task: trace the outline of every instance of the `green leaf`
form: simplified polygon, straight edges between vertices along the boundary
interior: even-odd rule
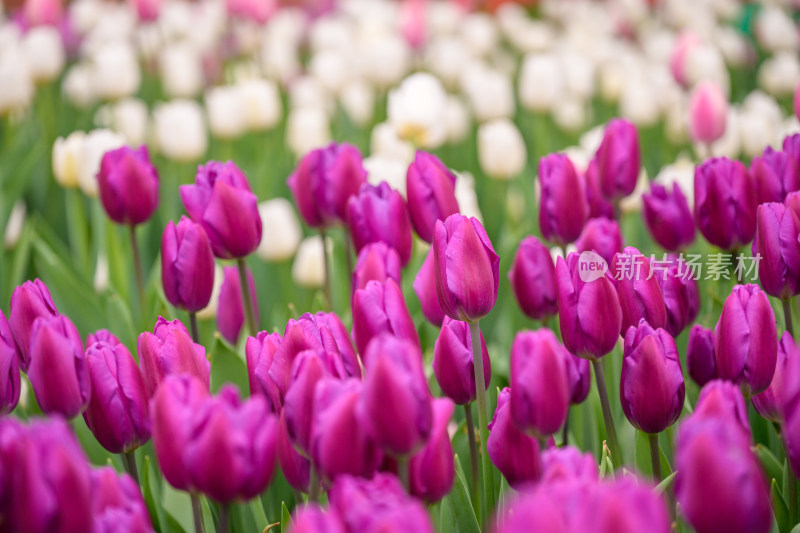
[[[260,498],[253,498],[248,504],[249,509],[254,521],[258,531],[261,531],[269,524],[263,509]]]
[[[211,367],[211,388],[212,392],[216,392],[226,383],[234,383],[244,395],[249,389],[247,367],[245,361],[225,344],[221,337],[217,335],[214,342],[210,355]]]
[[[603,450],[600,461],[599,466],[599,474],[601,478],[609,477],[613,479],[613,465],[610,458],[610,451],[607,445],[603,442]]]
[[[191,501],[188,493],[176,490],[167,483],[163,483],[162,504],[165,514],[173,519],[176,525],[181,529],[177,530],[186,532],[193,531],[194,529]],[[169,527],[168,530],[174,530]]]
[[[160,501],[160,495],[156,494],[153,489],[159,483],[155,472],[152,466],[152,462],[149,455],[144,455],[142,483],[141,487],[146,506],[154,528],[157,533],[162,533],[164,530],[163,524],[164,520],[160,506],[156,502]]]
[[[463,472],[460,468],[457,468],[455,481],[453,489],[445,499],[446,503],[442,507],[442,513],[446,512],[450,516],[444,516],[442,521],[451,523],[454,527],[454,530],[459,533],[480,533],[480,527],[471,503],[469,493]],[[457,465],[459,463],[457,455],[455,459]]]
[[[770,449],[760,443],[753,448],[753,450],[761,463],[769,479],[782,480],[783,474],[783,466],[779,460]]]
[[[291,515],[284,502],[281,502],[281,533],[287,533],[292,523]]]
[[[654,490],[659,494],[663,494],[670,488],[674,481],[678,471],[674,471],[667,476],[656,486]]]
[[[782,533],[788,532],[791,526],[789,523],[789,514],[787,505],[778,488],[777,482],[774,478],[771,483],[770,493],[773,511],[775,516],[779,531]]]

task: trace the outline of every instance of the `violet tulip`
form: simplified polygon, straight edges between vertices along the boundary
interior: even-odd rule
[[[245,314],[239,269],[234,266],[228,266],[223,269],[223,282],[220,290],[217,314],[217,327],[223,338],[233,345],[237,343],[245,322]],[[257,298],[254,281],[250,270],[248,267],[247,276],[251,295],[249,300],[254,303],[255,321],[259,321]]]
[[[592,251],[600,255],[610,266],[615,255],[623,250],[624,242],[619,226],[616,220],[605,218],[593,218],[588,220],[575,244],[578,252]]]
[[[406,178],[407,182],[407,197],[409,213],[414,229],[421,239],[429,243],[433,240],[435,221],[444,220],[451,215],[459,212],[459,207],[455,194],[455,185],[456,177],[435,155],[422,151],[417,151],[413,162],[409,165]]]
[[[800,166],[800,133],[796,133],[791,135],[787,135],[783,140],[782,145],[782,150],[790,155],[795,162]]]
[[[444,222],[437,221],[434,233],[433,251],[436,292],[439,303],[445,315],[457,320],[475,322],[490,312],[496,302],[499,283],[499,259],[484,228],[477,219],[457,214],[449,216]]]
[[[138,225],[149,219],[158,205],[159,180],[156,168],[151,164],[147,147],[143,145],[137,149],[122,147],[107,152],[103,155],[97,177],[101,202],[108,216],[118,224]]]
[[[497,518],[495,533],[527,533],[531,531],[539,531],[553,533],[566,533],[573,531],[569,526],[569,517],[560,493],[541,487],[529,491],[521,492],[510,505],[507,511]],[[570,489],[579,487],[583,489],[583,485],[569,485]]]
[[[774,313],[767,296],[758,286],[751,284],[735,286],[725,302],[715,330],[715,342],[716,364],[718,376],[746,387],[747,395],[758,394],[769,386],[775,370],[777,354],[777,328]]]
[[[544,238],[561,246],[565,245],[574,241],[578,238],[589,215],[589,206],[586,196],[585,185],[567,156],[559,152],[545,156],[540,160],[538,171],[541,188],[541,195],[539,215],[539,224],[541,232]]]
[[[692,417],[699,419],[715,419],[724,418],[730,421],[734,427],[738,428],[739,437],[742,443],[748,446],[750,441],[750,427],[747,409],[744,398],[740,389],[737,385],[729,381],[717,379],[708,383],[701,389]]]
[[[281,407],[280,391],[269,375],[269,370],[273,362],[275,354],[282,343],[282,336],[278,333],[271,333],[264,331],[258,333],[256,337],[248,337],[245,348],[249,387],[251,395],[262,395],[267,399],[271,412],[278,413]]]
[[[443,394],[450,398],[456,405],[467,405],[475,399],[476,391],[472,342],[468,323],[446,317],[434,346],[434,354],[432,364],[434,374]],[[491,362],[484,339],[481,332],[481,349],[483,357],[483,369],[485,383],[487,390],[491,379]]]
[[[591,385],[591,379],[590,364],[588,360],[577,356],[568,352],[566,363],[568,381],[570,392],[570,403],[574,405],[582,403],[587,398]]]
[[[355,349],[352,342],[351,337],[344,324],[338,315],[332,312],[317,312],[314,316],[320,328],[326,328],[336,342],[335,351],[338,353],[347,376],[361,378],[361,369]]]
[[[599,472],[597,463],[591,453],[584,453],[580,450],[572,446],[565,446],[561,447],[550,447],[541,452],[542,474],[542,483],[549,483],[561,481],[580,480],[596,484],[599,480]]]
[[[549,249],[545,246],[534,236],[528,236],[520,243],[511,268],[508,273],[508,277],[518,304],[525,315],[534,320],[547,320],[558,312],[555,275],[555,266]]]
[[[758,204],[770,202],[783,202],[788,194],[800,188],[800,169],[795,159],[787,151],[777,151],[768,146],[761,156],[754,157],[750,165],[750,173],[755,183]]]
[[[594,156],[597,165],[598,179],[604,196],[613,202],[629,195],[634,191],[639,175],[641,167],[641,155],[637,131],[635,126],[630,122],[620,119],[613,119],[607,124],[601,143]]]
[[[638,533],[644,531],[652,533],[668,533],[672,531],[671,522],[664,496],[632,477],[621,477],[607,483],[594,485],[592,494],[587,497],[573,518],[571,531],[592,531],[598,533]]]
[[[32,281],[27,281],[15,288],[11,297],[8,319],[9,326],[20,355],[20,367],[23,372],[27,372],[31,361],[30,350],[30,341],[33,324],[38,317],[55,317],[58,313],[47,286],[38,278]]]
[[[453,402],[445,398],[437,398],[432,401],[433,417],[433,427],[428,443],[409,461],[410,483],[410,492],[430,505],[437,502],[446,496],[451,490],[455,477],[455,468],[454,457],[448,427],[454,408]]]
[[[208,236],[202,226],[182,216],[180,221],[176,226],[171,220],[167,225],[162,236],[161,249],[161,270],[162,284],[166,298],[173,305],[191,313],[199,311],[207,306],[211,297],[214,281],[214,256]]]
[[[653,276],[657,279],[661,290],[666,310],[666,324],[665,328],[673,337],[677,337],[684,329],[696,319],[700,308],[700,291],[692,270],[681,258],[672,256],[668,260],[651,263],[654,272]]]
[[[215,255],[222,259],[244,258],[259,246],[262,234],[262,225],[257,206],[257,197],[252,193],[247,179],[243,172],[231,161],[225,162],[210,161],[197,169],[196,184],[180,186],[180,194],[185,208],[192,220],[201,225],[208,235]]]
[[[0,416],[10,413],[16,406],[19,400],[21,387],[19,367],[19,355],[7,320],[4,313],[0,309]]]
[[[644,194],[642,198],[643,204],[643,215],[651,234],[656,242],[668,251],[677,251],[685,249],[695,241],[695,228],[692,214],[687,201],[678,184],[674,182],[671,194],[664,186],[653,183],[649,194]]]
[[[617,281],[617,291],[622,312],[621,334],[625,335],[629,327],[636,327],[641,319],[645,319],[653,328],[663,328],[667,323],[666,309],[660,285],[649,259],[635,248],[627,246],[624,251],[616,255],[611,266]]]
[[[695,186],[694,217],[696,225],[708,242],[725,250],[733,250],[750,242],[755,234],[756,224],[756,194],[754,182],[749,176],[747,169],[741,162],[723,158],[712,158],[695,167]]]
[[[795,476],[800,475],[800,358],[793,356],[788,356],[784,370],[779,400],[779,411],[783,422],[782,433],[789,463]]]
[[[593,158],[588,164],[586,169],[583,175],[586,187],[586,191],[589,208],[589,218],[603,218],[613,220],[616,216],[615,210],[613,204],[607,200],[603,194],[599,179],[597,160]]]
[[[687,345],[686,359],[688,372],[691,378],[701,387],[712,380],[717,379],[716,358],[715,351],[714,331],[699,324],[695,324],[690,330]]]
[[[359,252],[353,273],[352,286],[352,292],[365,288],[368,282],[373,280],[381,282],[391,279],[400,285],[402,267],[399,256],[395,249],[382,242],[369,243]]]
[[[800,236],[800,216],[782,203],[770,202],[758,206],[757,215],[757,228],[752,247],[752,256],[761,258],[758,268],[758,275],[763,289],[767,294],[785,301],[800,293],[800,250],[798,246],[798,236]]]
[[[91,471],[92,495],[92,510],[93,520],[92,533],[111,533],[121,531],[132,533],[148,533],[153,531],[147,508],[140,489],[134,480],[126,474],[118,474],[111,466],[104,466]]]
[[[530,482],[538,480],[542,469],[538,439],[522,432],[514,423],[512,419],[510,399],[512,393],[510,388],[506,387],[498,394],[497,406],[492,420],[489,425],[490,434],[487,443],[487,451],[492,462],[504,476],[512,488],[518,489]]]
[[[278,463],[283,474],[290,486],[297,491],[308,493],[309,491],[311,463],[308,458],[299,453],[290,440],[287,430],[283,411],[281,413],[277,428],[277,447],[276,452]]]
[[[433,247],[431,247],[414,281],[413,286],[414,291],[418,298],[423,315],[433,326],[441,327],[444,317],[444,313],[440,305],[436,291],[435,268],[435,263]]]
[[[105,329],[100,329],[93,333],[91,333],[87,336],[86,345],[87,349],[97,342],[103,342],[112,346],[116,346],[122,343],[119,340],[114,334],[109,331]]]
[[[411,222],[406,204],[399,192],[391,188],[387,182],[381,182],[377,187],[367,183],[363,184],[358,193],[350,198],[347,208],[347,223],[356,252],[360,252],[363,247],[372,242],[383,242],[395,249],[399,255],[402,265],[405,266],[410,260],[413,240],[411,228]]]
[[[784,332],[778,344],[777,359],[775,371],[771,382],[768,388],[762,392],[753,396],[752,401],[754,407],[759,414],[766,419],[779,424],[782,422],[780,411],[780,402],[782,397],[784,377],[789,360],[800,359],[800,350],[792,336],[789,332]]]
[[[415,325],[409,313],[401,290],[393,280],[389,279],[385,282],[370,281],[365,289],[356,291],[353,297],[352,307],[353,321],[353,339],[365,365],[368,365],[367,358],[367,348],[371,340],[375,338],[382,333],[390,333],[396,336],[411,341],[414,345],[419,346],[419,340]]]
[[[346,529],[338,515],[334,510],[324,510],[312,504],[297,507],[293,513],[291,522],[288,528],[289,533],[346,533]]]

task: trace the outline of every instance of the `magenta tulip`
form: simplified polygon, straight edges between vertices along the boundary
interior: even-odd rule
[[[210,300],[214,282],[214,256],[209,239],[203,227],[183,216],[176,226],[171,220],[164,230],[161,246],[161,270],[162,284],[166,298],[173,305],[191,312],[196,312],[206,307]]]
[[[385,182],[381,182],[377,187],[366,183],[362,185],[357,195],[350,197],[347,208],[347,224],[350,231],[356,252],[360,252],[363,247],[372,242],[383,242],[397,251],[403,266],[409,263],[412,249],[412,235],[410,218],[405,202],[399,192],[393,189]]]
[[[643,215],[651,234],[656,242],[668,251],[677,251],[685,249],[695,241],[695,228],[689,205],[678,184],[674,182],[671,194],[664,186],[656,184],[651,185],[650,194],[643,194]]]
[[[546,320],[557,313],[557,296],[555,276],[555,267],[549,249],[540,242],[536,237],[529,236],[521,241],[508,276],[518,304],[525,315],[534,320]]]
[[[19,367],[19,355],[7,320],[4,313],[0,309],[0,416],[10,413],[16,406],[19,400],[21,387]]]
[[[143,145],[136,149],[122,147],[107,152],[103,155],[97,177],[101,202],[108,216],[116,223],[135,225],[140,224],[148,220],[158,206],[159,178],[155,167],[151,164],[147,147]]]
[[[694,217],[696,225],[708,242],[725,250],[733,250],[750,242],[755,234],[756,224],[756,192],[753,180],[749,177],[747,169],[741,162],[723,158],[712,158],[696,167],[694,184],[695,190]]]
[[[410,341],[415,345],[419,347],[419,340],[415,325],[412,320],[405,303],[402,292],[398,286],[393,280],[389,279],[385,282],[370,281],[365,288],[355,292],[352,305],[353,323],[353,336],[357,349],[367,367],[367,348],[372,339],[383,333],[388,333]]]
[[[800,188],[800,169],[795,159],[787,151],[777,151],[768,146],[761,156],[754,157],[750,165],[750,173],[755,183],[758,204],[770,202],[783,202],[788,194]]]
[[[234,266],[228,266],[223,269],[223,282],[220,290],[217,314],[217,326],[223,338],[233,345],[237,343],[245,322],[245,314],[240,276],[238,268]],[[250,300],[253,304],[256,325],[259,321],[257,297],[252,273],[248,267],[247,275],[250,292]]]
[[[692,379],[701,387],[711,380],[717,379],[716,358],[714,347],[715,343],[714,338],[714,331],[699,324],[695,324],[690,331],[687,346],[687,352],[686,356],[688,372]]]
[[[611,266],[617,281],[617,291],[622,314],[621,334],[625,335],[629,327],[636,327],[641,319],[645,319],[653,328],[663,328],[666,324],[667,318],[663,295],[656,275],[648,258],[632,247],[627,247],[624,251],[616,255]]]
[[[171,322],[159,316],[155,324],[153,333],[145,332],[139,335],[137,345],[139,364],[148,396],[152,397],[155,393],[157,388],[167,375],[189,374],[200,380],[208,391],[210,384],[210,364],[205,354],[205,350],[202,345],[194,343],[184,325],[177,319]]]
[[[470,403],[475,399],[476,391],[472,341],[468,324],[446,317],[434,347],[434,355],[432,365],[434,374],[443,393],[458,405],[465,405]],[[491,361],[481,332],[481,349],[483,357],[483,368],[485,384],[487,389],[491,378]]]
[[[30,350],[30,342],[33,324],[38,317],[55,317],[58,313],[47,286],[38,278],[32,281],[27,281],[15,288],[12,294],[10,304],[10,311],[8,317],[9,326],[20,355],[20,367],[22,371],[27,372],[31,361]]]
[[[141,491],[135,481],[126,474],[119,475],[111,466],[94,469],[91,473],[92,491],[92,510],[93,520],[92,533],[111,533],[121,531],[129,533],[149,533],[153,531],[149,515]]]
[[[409,213],[414,229],[422,240],[432,243],[435,223],[438,220],[445,220],[451,215],[459,212],[459,208],[455,193],[455,176],[435,155],[422,151],[417,151],[413,162],[409,165],[407,173],[407,194]]]
[[[617,221],[603,217],[588,220],[575,244],[578,252],[581,253],[588,251],[595,252],[605,260],[610,266],[616,253],[623,251],[624,241]]]
[[[778,344],[777,359],[775,371],[771,382],[768,388],[762,392],[753,396],[752,401],[754,407],[761,416],[775,423],[782,423],[782,418],[780,412],[781,400],[783,393],[783,386],[784,378],[789,361],[800,358],[800,350],[792,336],[788,332],[784,332]]]
[[[418,298],[423,315],[433,326],[441,327],[444,317],[444,313],[440,305],[436,291],[435,266],[433,247],[432,246],[418,272],[413,284],[413,289]]]
[[[798,249],[798,238],[800,234],[800,215],[782,203],[770,202],[758,206],[756,234],[751,248],[753,256],[761,258],[758,268],[758,275],[764,291],[768,294],[782,300],[787,300],[800,293],[800,249]]]
[[[364,289],[369,281],[383,282],[389,279],[394,280],[397,284],[401,284],[401,271],[402,267],[399,256],[395,249],[382,242],[369,243],[360,251],[355,265],[351,287],[353,293],[360,289]]]
[[[263,331],[258,333],[256,337],[248,337],[245,348],[250,394],[254,395],[258,394],[263,396],[267,399],[271,412],[278,413],[281,407],[281,401],[280,392],[274,382],[269,375],[269,370],[273,362],[275,354],[282,343],[282,336],[278,333],[270,333]]]
[[[537,438],[528,435],[517,428],[512,419],[510,400],[512,391],[507,387],[500,391],[494,416],[488,427],[490,431],[487,443],[487,451],[492,462],[504,476],[512,488],[518,489],[531,482],[538,480],[541,474],[541,464],[539,444]]]
[[[635,126],[630,122],[620,119],[612,119],[606,127],[602,141],[595,154],[594,159],[597,163],[598,180],[605,198],[614,202],[631,194],[635,188],[641,167],[641,155],[637,131]]]
[[[565,154],[555,153],[544,157],[540,160],[538,170],[541,187],[541,195],[539,215],[539,224],[541,232],[544,238],[559,245],[563,246],[576,240],[580,235],[584,225],[589,217],[589,205],[587,200],[584,182],[579,176],[572,163]]]
[[[446,496],[451,491],[455,476],[455,468],[454,457],[448,427],[455,406],[449,399],[437,398],[432,401],[433,417],[433,427],[428,443],[409,461],[410,485],[411,494],[421,499],[430,505],[437,502]]]

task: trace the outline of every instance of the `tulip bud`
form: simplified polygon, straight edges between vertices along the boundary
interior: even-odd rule
[[[589,217],[589,209],[584,182],[580,178],[572,163],[565,154],[554,153],[540,159],[538,172],[541,186],[541,195],[539,217],[540,230],[544,238],[562,246],[575,241],[580,235],[584,225]]]
[[[568,356],[566,359],[567,374],[570,392],[570,403],[576,405],[581,403],[587,398],[591,385],[591,374],[589,360],[579,357],[568,352]]]
[[[700,295],[699,288],[691,270],[681,258],[672,256],[667,263],[661,261],[659,267],[661,271],[653,274],[660,286],[666,310],[666,324],[665,328],[670,335],[677,337],[689,324],[693,323],[698,314],[700,306]]]
[[[419,348],[419,339],[415,326],[407,309],[402,292],[394,280],[390,279],[383,283],[375,281],[368,282],[366,288],[356,291],[353,297],[352,311],[353,317],[353,336],[357,349],[366,365],[367,360],[366,351],[370,341],[382,333],[386,332],[410,341]]]
[[[541,329],[537,331],[524,331],[517,334],[512,345],[511,354],[511,393],[510,402],[512,418],[517,427],[535,436],[542,437],[553,434],[561,428],[566,420],[570,403],[571,391],[567,371],[567,361],[568,354],[550,329]]]
[[[777,354],[777,327],[773,310],[765,293],[756,284],[736,285],[725,302],[718,322],[715,329],[715,342],[716,364],[719,377],[747,387],[748,394],[756,394],[763,391],[769,386],[775,370]]]
[[[778,344],[777,359],[775,371],[771,382],[768,388],[764,391],[752,397],[752,403],[757,412],[763,417],[773,422],[778,423],[782,422],[780,411],[780,401],[782,396],[784,377],[789,360],[800,359],[800,349],[789,332],[784,332]]]
[[[594,158],[597,162],[598,179],[602,192],[606,199],[616,201],[631,194],[635,190],[641,167],[641,157],[638,136],[635,125],[622,119],[612,119],[606,127],[602,141],[595,154]]]
[[[656,242],[668,251],[677,251],[687,248],[695,239],[695,229],[688,203],[678,184],[674,183],[671,195],[665,187],[654,183],[649,194],[644,194],[642,198],[644,217],[651,234]]]
[[[8,323],[19,353],[21,370],[27,373],[31,360],[30,349],[32,329],[36,319],[40,317],[44,318],[55,317],[58,313],[47,286],[38,278],[33,281],[27,281],[14,289],[11,298]]]
[[[778,398],[779,404],[779,411],[782,421],[782,434],[787,452],[788,460],[796,476],[800,470],[800,443],[798,439],[800,424],[800,390],[800,358],[788,354],[785,365],[782,371],[782,381]]]
[[[433,239],[435,221],[444,220],[451,215],[459,212],[459,207],[455,195],[455,187],[456,177],[435,155],[421,151],[417,151],[414,161],[409,165],[406,178],[407,182],[406,187],[409,213],[414,229],[421,239],[430,243]]]
[[[277,459],[282,473],[291,487],[298,491],[308,493],[310,480],[310,461],[296,450],[289,437],[285,421],[284,413],[281,412],[277,430]]]
[[[208,236],[202,226],[182,216],[180,222],[176,225],[171,220],[167,225],[162,236],[161,251],[161,274],[163,287],[166,298],[173,305],[191,312],[198,312],[209,304],[214,284],[214,256]]]
[[[428,442],[409,462],[410,488],[411,494],[423,500],[430,505],[437,502],[446,496],[451,490],[455,476],[455,470],[454,457],[448,427],[455,406],[449,399],[437,398],[432,401],[433,417],[433,428]]]
[[[4,313],[0,309],[0,415],[5,415],[13,411],[19,401],[20,391],[19,355],[7,320]]]
[[[127,146],[106,152],[102,159],[99,172],[97,176],[101,201],[109,217],[119,224],[137,225],[148,220],[158,205],[158,195],[159,179],[155,167],[151,164],[146,146],[142,146],[135,150]]]
[[[714,348],[715,343],[713,330],[704,327],[699,324],[695,324],[690,331],[687,346],[687,352],[686,356],[688,372],[692,379],[702,388],[708,382],[717,378],[716,359]]]
[[[696,403],[693,418],[704,419],[727,419],[734,427],[738,428],[739,440],[745,445],[749,445],[750,439],[750,426],[746,404],[740,388],[730,381],[724,381],[719,378],[706,384],[701,390]]]
[[[239,270],[235,265],[223,268],[224,278],[220,292],[217,313],[217,326],[223,338],[232,344],[237,344],[245,319],[245,314]],[[247,274],[255,315],[256,325],[259,321],[256,289],[250,269],[248,267]]]
[[[800,216],[782,203],[770,202],[758,206],[756,232],[752,247],[753,256],[762,258],[757,272],[764,291],[768,294],[785,301],[800,293],[800,254],[798,250],[798,237],[800,233]]]
[[[369,243],[359,252],[353,273],[352,288],[353,293],[358,290],[366,288],[367,283],[373,280],[382,283],[390,279],[394,280],[399,286],[401,282],[401,265],[399,256],[395,249],[382,242]]]
[[[481,168],[488,177],[500,180],[509,180],[520,174],[524,170],[527,160],[527,152],[524,140],[520,131],[512,121],[504,117],[499,117],[485,122],[478,127],[477,138],[478,159]]]
[[[625,335],[620,393],[620,400],[624,413],[633,426],[646,433],[655,434],[659,433],[674,423],[680,415],[684,403],[685,387],[679,357],[674,339],[662,328],[654,329],[643,318],[637,327],[631,327]]]
[[[592,218],[588,220],[575,244],[577,251],[580,253],[587,251],[595,252],[603,258],[610,266],[616,254],[624,249],[624,241],[618,224],[615,220],[608,218],[602,217],[600,218]]]
[[[629,327],[636,327],[641,319],[645,319],[653,328],[663,328],[666,324],[666,309],[659,282],[652,269],[650,261],[634,247],[626,247],[623,252],[616,254],[612,266],[617,282],[617,291],[622,312],[622,319],[621,334],[625,335]]]
[[[294,511],[288,530],[291,533],[347,533],[338,515],[335,510],[329,510],[325,511],[312,504],[300,506]]]
[[[141,374],[132,356],[125,346],[121,344],[115,346],[99,341],[86,350],[86,364],[88,371],[92,394],[83,417],[95,437],[104,448],[113,453],[130,452],[150,439],[149,400]]]
[[[689,104],[689,123],[692,140],[699,142],[709,144],[719,139],[725,133],[728,110],[728,104],[727,97],[716,83],[707,81],[699,84],[693,91]]]
[[[561,493],[568,489],[578,490],[583,489],[582,485],[570,485],[565,486],[558,494],[551,490],[533,490],[522,492],[505,513],[497,518],[496,533],[523,533],[531,531],[541,531],[564,532],[570,531],[565,509],[566,503]],[[587,491],[582,490],[579,494],[583,495]],[[555,488],[561,488],[558,484]]]
[[[788,194],[800,188],[800,170],[796,161],[787,151],[776,151],[767,146],[762,156],[754,157],[750,166],[750,173],[755,183],[758,204],[770,202],[784,202]]]
[[[584,453],[572,446],[552,447],[542,451],[541,458],[543,472],[542,477],[542,483],[552,483],[558,481],[566,481],[579,480],[591,483],[597,483],[599,479],[598,467],[591,453]]]
[[[476,219],[457,214],[449,216],[445,222],[437,221],[434,234],[433,251],[437,299],[445,315],[454,319],[469,322],[476,321],[488,314],[496,302],[499,283],[499,259],[481,223]]]
[[[361,377],[361,369],[356,352],[351,339],[350,335],[339,316],[332,312],[319,312],[314,315],[318,324],[322,328],[326,328],[333,338],[336,344],[335,348],[347,377]]]
[[[231,160],[225,163],[210,161],[206,165],[198,167],[195,185],[184,185],[180,187],[181,198],[189,216],[206,230],[216,256],[223,259],[242,258],[253,252],[259,245],[262,234],[261,219],[258,212],[256,195],[252,193],[246,176]]]
[[[533,320],[546,320],[557,313],[557,300],[555,276],[555,267],[549,249],[545,246],[534,236],[529,236],[521,241],[508,276],[517,301],[524,314]]]
[[[435,262],[433,248],[432,246],[418,272],[413,284],[413,289],[418,298],[423,315],[429,322],[435,326],[440,327],[444,317],[444,313],[439,303],[436,291],[435,268]]]
[[[796,133],[794,134],[788,135],[783,139],[782,146],[782,150],[790,155],[793,160],[799,165],[798,161],[800,161],[800,134]]]
[[[96,343],[101,342],[111,345],[112,347],[122,344],[119,340],[114,334],[109,331],[105,329],[100,329],[93,333],[90,333],[87,337],[86,345],[87,349]]]
[[[440,333],[435,343],[433,360],[432,365],[435,377],[443,393],[451,399],[458,405],[465,405],[470,403],[475,399],[476,391],[472,342],[469,325],[465,322],[455,320],[445,316]],[[484,380],[487,388],[491,378],[491,361],[481,332],[481,349],[483,357]]]
[[[403,266],[410,260],[412,245],[411,223],[408,211],[402,197],[398,191],[394,190],[385,182],[381,182],[377,187],[369,184],[362,185],[358,193],[350,198],[347,209],[347,222],[352,238],[355,249],[358,252],[369,243],[381,241],[394,248],[399,255]]]
[[[256,337],[248,337],[245,347],[249,386],[251,396],[258,394],[264,396],[268,401],[271,412],[276,413],[280,411],[281,406],[280,393],[276,385],[269,376],[269,371],[276,353],[283,339],[279,333],[270,333],[263,331],[258,333]]]
[[[724,158],[713,158],[697,166],[695,170],[694,216],[696,225],[708,242],[725,250],[732,250],[750,242],[754,235],[756,227],[756,193],[754,183],[748,175],[746,167],[740,162]]]
[[[589,207],[589,218],[594,219],[596,218],[614,220],[616,216],[615,210],[613,204],[606,199],[603,194],[599,179],[597,160],[593,158],[589,163],[583,175],[585,183],[587,200]]]
[[[435,148],[441,145],[446,139],[446,126],[445,113],[447,94],[438,78],[428,73],[417,72],[403,80],[401,84],[389,92],[387,106],[388,120],[394,128],[400,138],[409,140],[418,146],[426,148]]]
[[[510,404],[511,390],[507,387],[500,391],[494,416],[488,427],[490,431],[487,443],[487,452],[492,462],[501,472],[512,488],[518,489],[530,482],[538,480],[541,475],[541,464],[539,444],[537,439],[522,432],[513,422]]]
[[[128,474],[119,475],[110,465],[96,469],[91,472],[92,492],[92,514],[94,518],[93,526],[91,531],[101,533],[116,531],[143,532],[153,531],[147,508],[138,485]]]
[[[152,398],[156,390],[167,375],[178,374],[189,374],[200,380],[208,391],[210,384],[210,364],[205,355],[205,350],[202,345],[194,343],[184,325],[177,319],[171,322],[159,316],[155,324],[153,333],[145,332],[139,335],[137,345],[139,364],[148,396]]]
[[[617,292],[609,272],[591,281],[581,280],[579,257],[577,253],[570,253],[566,260],[559,257],[556,266],[556,278],[557,282],[560,332],[565,346],[572,353],[581,357],[592,359],[598,359],[612,350],[618,341],[622,323],[622,312]]]
[[[634,476],[618,478],[605,484],[594,485],[595,491],[580,507],[572,522],[572,531],[585,531],[590,530],[600,533],[636,533],[644,530],[654,533],[668,533],[672,531],[671,522],[663,494],[656,493],[651,487],[636,480]]]

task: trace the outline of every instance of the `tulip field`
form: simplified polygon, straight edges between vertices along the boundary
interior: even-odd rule
[[[793,335],[800,322],[800,49],[800,5],[797,1],[679,0],[5,0],[0,7],[0,532],[19,533],[524,533],[800,533],[800,347]]]

